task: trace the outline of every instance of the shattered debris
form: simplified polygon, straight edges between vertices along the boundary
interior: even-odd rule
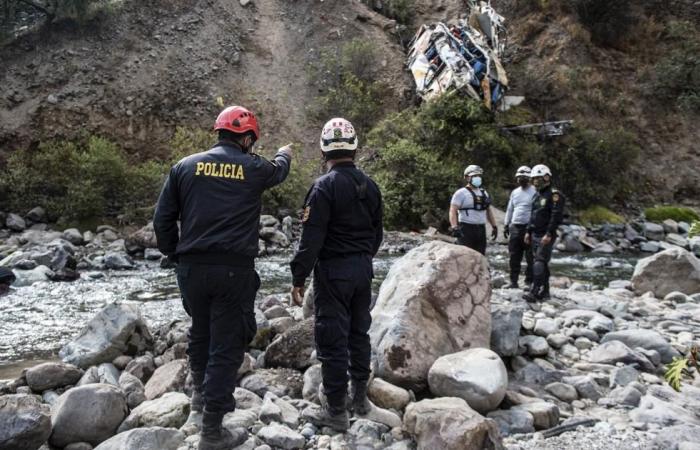
[[[505,19],[496,12],[487,1],[472,1],[468,19],[461,19],[453,26],[440,22],[430,25],[422,25],[409,45],[407,65],[415,80],[417,93],[425,100],[430,100],[448,91],[457,90],[483,102],[488,109],[496,109],[503,99],[508,86],[508,78],[500,60],[506,45],[506,30],[503,24]]]
[[[555,121],[529,124],[516,126],[504,127],[501,129],[504,131],[516,134],[527,135],[535,135],[541,138],[547,137],[562,136],[573,126],[573,120],[563,120],[561,121]]]

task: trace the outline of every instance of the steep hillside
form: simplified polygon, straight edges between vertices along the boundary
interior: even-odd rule
[[[0,49],[0,155],[54,137],[74,138],[86,133],[108,137],[142,158],[165,155],[167,142],[177,126],[208,128],[220,107],[216,102],[246,104],[258,112],[264,125],[261,147],[269,149],[290,141],[303,143],[307,156],[316,155],[316,136],[322,121],[309,113],[319,89],[310,82],[309,68],[317,63],[322,49],[334,49],[355,38],[375,43],[381,56],[378,74],[388,90],[380,107],[385,111],[398,110],[412,103],[412,84],[403,67],[404,57],[400,40],[423,22],[455,19],[467,9],[465,0],[416,1],[413,22],[404,32],[396,32],[396,23],[378,13],[359,0],[254,0],[244,7],[237,1],[212,0],[191,2],[158,0],[147,3],[125,0],[80,26],[67,20],[54,25],[49,32],[31,31]],[[598,130],[622,128],[633,133],[643,152],[636,167],[621,175],[637,181],[632,204],[662,202],[698,204],[700,197],[700,135],[697,110],[681,110],[675,102],[660,97],[651,86],[660,60],[684,41],[700,40],[698,29],[700,7],[693,0],[651,1],[630,9],[635,22],[615,45],[602,45],[583,21],[572,0],[493,0],[494,7],[508,19],[510,49],[504,61],[511,81],[511,93],[527,99],[515,116],[518,122],[572,119],[580,126]],[[668,32],[678,18],[696,27],[680,41]],[[504,124],[513,124],[513,114],[498,118]],[[697,74],[688,82],[700,84]]]

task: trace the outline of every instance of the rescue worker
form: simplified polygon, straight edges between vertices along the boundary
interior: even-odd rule
[[[458,243],[485,254],[487,241],[485,224],[487,220],[492,226],[492,239],[496,239],[498,235],[498,228],[491,207],[492,200],[487,191],[482,188],[483,180],[483,169],[476,165],[470,165],[464,170],[465,187],[458,190],[453,194],[449,213],[452,235],[458,238]]]
[[[531,214],[533,198],[537,190],[530,184],[530,177],[531,169],[527,166],[522,166],[517,169],[515,177],[519,187],[511,192],[504,221],[504,236],[508,241],[510,276],[511,284],[507,287],[517,289],[523,255],[525,256],[526,262],[525,282],[526,286],[530,286],[532,282],[532,269],[533,261],[531,247],[526,244],[524,239]]]
[[[217,119],[214,128],[218,133],[219,142],[209,150],[186,157],[172,167],[159,198],[154,217],[154,226],[160,251],[178,263],[176,273],[186,312],[192,316],[188,349],[190,371],[194,386],[191,408],[194,412],[202,411],[201,439],[199,449],[229,449],[247,439],[243,428],[233,435],[221,427],[223,415],[235,409],[233,397],[237,372],[242,362],[246,348],[257,332],[253,303],[261,282],[253,264],[258,252],[258,234],[262,192],[283,182],[289,173],[292,156],[291,146],[282,147],[271,162],[251,152],[260,135],[257,119],[251,111],[239,106],[223,109]],[[178,219],[180,223],[180,232],[178,236]]]
[[[329,172],[316,180],[306,196],[302,218],[303,228],[298,250],[291,263],[293,286],[291,296],[294,303],[302,306],[306,280],[313,270],[313,283],[316,351],[322,367],[321,407],[312,406],[302,412],[305,419],[319,426],[327,426],[341,432],[349,428],[348,407],[358,415],[366,415],[370,407],[367,397],[371,350],[368,332],[371,322],[370,308],[373,256],[377,253],[383,238],[383,207],[380,190],[374,181],[357,168],[354,163],[358,140],[354,127],[349,121],[335,117],[324,125],[320,140],[321,151]],[[347,406],[348,378],[351,382],[351,403]]]
[[[540,164],[531,169],[531,180],[537,191],[533,199],[531,215],[524,241],[531,246],[534,258],[533,273],[533,283],[530,290],[523,297],[526,301],[531,302],[541,301],[549,298],[550,292],[549,279],[550,275],[549,264],[557,234],[558,227],[562,222],[565,203],[564,195],[556,189],[551,188],[551,171],[547,166]]]

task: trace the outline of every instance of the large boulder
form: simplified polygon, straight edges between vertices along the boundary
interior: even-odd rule
[[[311,317],[297,324],[282,334],[277,336],[273,342],[269,345],[265,353],[265,367],[285,367],[299,370],[303,370],[312,365],[311,356],[315,348],[314,333],[314,321]]]
[[[589,352],[589,361],[593,363],[615,365],[619,363],[634,365],[641,370],[649,372],[654,372],[655,368],[653,364],[642,354],[629,348],[629,347],[622,342],[614,340],[601,344]]]
[[[38,397],[27,395],[7,395],[0,397],[0,449],[27,450],[36,450],[46,442],[51,433],[51,423],[50,406],[41,403]]]
[[[128,352],[133,353],[143,349],[139,348],[152,340],[149,330],[139,311],[138,306],[123,304],[110,304],[95,315],[81,332],[78,337],[64,346],[59,353],[64,362],[85,368],[114,360],[118,356]]]
[[[518,354],[520,330],[523,314],[522,309],[504,305],[497,305],[492,310],[492,328],[490,342],[490,348],[502,357],[514,356]]]
[[[159,367],[145,385],[145,395],[148,400],[152,400],[159,397],[168,392],[181,390],[184,388],[188,372],[187,359],[177,359]]]
[[[5,222],[5,226],[9,229],[13,231],[17,231],[18,232],[26,230],[26,223],[24,219],[18,215],[13,213],[7,215]]]
[[[368,393],[369,398],[380,408],[393,409],[397,411],[401,411],[408,405],[411,400],[411,395],[407,390],[391,384],[380,378],[375,377],[369,386]]]
[[[153,428],[140,428],[121,433],[100,444],[94,450],[176,450],[184,444],[185,435],[177,429],[169,428],[151,427]]]
[[[611,341],[619,341],[631,348],[635,348],[640,347],[647,350],[654,350],[658,352],[661,357],[661,362],[665,364],[671,362],[674,357],[680,356],[680,353],[662,336],[656,331],[644,329],[632,329],[613,332],[606,334],[601,341],[603,343]]]
[[[157,399],[144,402],[134,409],[119,427],[118,434],[135,428],[152,427],[179,428],[184,425],[190,412],[190,399],[183,393],[170,392],[165,394],[161,397]]]
[[[76,384],[83,375],[83,371],[77,367],[73,365],[57,362],[47,362],[33,367],[27,370],[26,375],[27,385],[35,392],[42,392],[47,390]]]
[[[114,386],[105,384],[90,384],[70,389],[60,396],[52,410],[52,424],[53,430],[50,440],[52,445],[62,448],[72,443],[85,442],[95,446],[115,435],[118,428],[127,415],[128,409],[125,395],[120,389]]]
[[[396,385],[420,391],[426,387],[428,371],[438,357],[473,347],[488,347],[491,333],[491,317],[490,306],[491,286],[487,260],[480,254],[466,247],[438,241],[433,241],[416,248],[394,263],[381,287],[375,307],[372,312],[373,322],[370,331],[372,347],[376,352],[378,365],[377,375]]]
[[[444,356],[437,359],[429,371],[428,380],[431,392],[435,395],[441,397],[458,397],[466,400],[470,407],[484,414],[496,409],[504,398],[508,384],[508,377],[506,367],[498,355],[489,349],[475,348]]]
[[[638,261],[632,277],[632,284],[635,291],[640,294],[650,291],[658,298],[662,298],[671,292],[678,291],[688,294],[700,293],[700,260],[690,252],[677,246]]]
[[[414,436],[420,449],[463,450],[502,450],[503,448],[497,425],[494,421],[483,417],[475,411],[461,398],[441,397],[443,398],[429,399],[407,405],[404,417],[404,429]]]

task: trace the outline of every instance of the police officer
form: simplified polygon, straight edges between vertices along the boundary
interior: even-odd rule
[[[306,197],[302,220],[303,228],[298,250],[291,263],[293,279],[292,300],[298,305],[302,304],[306,280],[313,270],[313,282],[316,348],[318,357],[322,364],[321,407],[310,407],[302,412],[305,419],[319,426],[327,426],[341,432],[349,428],[348,406],[358,415],[366,414],[370,407],[367,397],[367,384],[369,379],[371,347],[368,332],[371,323],[370,306],[371,299],[372,259],[379,249],[383,236],[382,214],[383,209],[381,195],[377,185],[353,164],[359,140],[351,123],[343,118],[334,118],[324,125],[320,140],[322,154],[329,171],[316,180]],[[349,369],[351,380],[351,405],[346,405]]]
[[[509,199],[504,222],[504,236],[508,241],[510,276],[511,284],[507,287],[517,289],[523,254],[526,260],[525,284],[529,286],[532,282],[532,269],[533,261],[531,248],[524,240],[531,214],[533,198],[537,190],[530,184],[530,177],[531,169],[527,166],[522,166],[516,170],[515,179],[520,186],[512,191]]]
[[[258,233],[262,191],[283,182],[289,173],[292,153],[290,145],[280,149],[272,162],[250,152],[260,135],[257,119],[253,113],[239,105],[222,110],[214,125],[220,141],[209,150],[186,157],[173,166],[161,192],[154,216],[154,226],[160,251],[178,262],[176,271],[185,309],[192,317],[187,354],[194,387],[191,410],[203,411],[200,449],[229,449],[246,439],[246,432],[243,428],[233,435],[221,427],[223,415],[235,409],[233,395],[237,372],[242,362],[245,349],[256,333],[254,299],[261,283],[253,263],[258,251]],[[180,223],[180,232],[178,236],[178,219]]]
[[[458,242],[485,255],[487,242],[485,225],[487,218],[492,227],[492,239],[497,239],[498,229],[490,206],[492,201],[487,191],[482,188],[483,180],[483,170],[478,165],[469,165],[464,172],[466,187],[457,190],[452,197],[449,215],[452,235],[458,238]]]
[[[562,193],[551,187],[551,171],[547,166],[540,164],[532,168],[531,175],[531,180],[537,191],[533,199],[531,215],[524,241],[531,245],[534,258],[533,277],[533,283],[530,291],[524,295],[524,299],[529,302],[541,301],[549,298],[549,262],[551,258],[553,248],[557,235],[557,228],[562,223],[565,199]]]

